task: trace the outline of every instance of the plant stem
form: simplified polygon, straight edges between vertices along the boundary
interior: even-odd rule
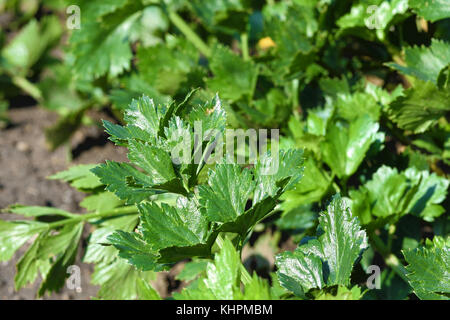
[[[248,285],[251,281],[251,277],[250,275],[243,264],[241,263],[240,262],[241,279],[244,285]],[[219,248],[222,249],[224,243],[221,235],[219,234],[216,239],[216,242]],[[240,252],[239,255],[240,257]]]
[[[292,82],[292,106],[294,113],[297,117],[299,119],[300,119],[299,96],[298,92],[299,90],[299,80],[297,79],[293,79]]]
[[[323,172],[326,178],[327,179],[329,180],[329,184],[328,185],[327,190],[331,187],[333,187],[335,191],[335,193],[340,193],[341,191],[340,187],[338,185],[335,181],[335,175],[334,173],[330,176],[327,172],[326,170],[321,171]]]
[[[248,61],[250,59],[248,43],[248,35],[246,32],[241,34],[241,48],[244,61]]]
[[[349,176],[345,176],[341,179],[340,183],[342,192],[345,195],[347,195],[347,189],[348,191],[347,185],[347,181],[348,183]]]
[[[169,11],[168,15],[171,21],[186,37],[202,54],[208,58],[211,56],[211,50],[208,46],[191,28],[177,13],[173,11]]]
[[[385,259],[386,264],[394,270],[394,272],[398,274],[405,282],[409,283],[407,276],[406,277],[407,272],[405,268],[401,263],[397,257],[393,254],[391,252]]]
[[[390,225],[389,227],[388,238],[387,249],[390,253],[392,248],[392,243],[394,235],[396,230],[396,226],[394,225]]]
[[[408,283],[408,280],[406,276],[407,272],[405,268],[401,263],[399,259],[394,254],[390,252],[379,236],[378,236],[373,232],[369,235],[375,248],[383,257],[387,266],[388,266],[399,276],[406,282]]]
[[[35,100],[40,101],[42,98],[42,94],[40,90],[37,86],[30,82],[25,78],[20,76],[12,76],[12,82],[18,87],[35,99]]]
[[[49,229],[53,229],[67,224],[79,222],[94,219],[109,217],[118,215],[127,214],[138,213],[136,206],[125,206],[127,207],[122,207],[110,210],[104,211],[85,214],[81,214],[75,217],[54,222],[48,225]]]

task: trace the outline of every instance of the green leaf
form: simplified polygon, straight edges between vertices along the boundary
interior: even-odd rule
[[[324,136],[320,136],[307,132],[306,129],[308,124],[299,120],[294,117],[291,117],[288,123],[289,129],[293,137],[293,144],[288,147],[293,147],[297,146],[297,147],[306,149],[307,151],[311,151],[315,154],[320,155],[321,153],[321,144],[324,140]],[[288,141],[283,139],[283,136],[281,141]]]
[[[368,31],[376,28],[376,34],[379,40],[384,40],[386,36],[384,31],[388,26],[392,25],[398,15],[404,15],[408,8],[408,0],[399,0],[385,1],[377,0],[369,2],[364,1],[351,7],[351,12],[343,16],[337,21],[337,25],[341,28],[339,32],[346,31],[352,31],[352,28],[358,27],[366,29]],[[369,37],[366,33],[362,32],[355,34],[365,37]]]
[[[201,274],[205,272],[208,261],[204,260],[200,260],[196,261],[192,261],[185,264],[185,265],[183,269],[176,277],[177,280],[186,281],[191,281],[198,277]]]
[[[114,124],[108,121],[103,122],[107,132],[111,135],[110,139],[118,145],[127,146],[130,140],[146,142],[160,146],[164,146],[164,142],[156,138],[161,137],[166,139],[165,130],[169,126],[170,120],[177,119],[176,117],[183,109],[194,91],[192,91],[186,96],[185,101],[179,104],[171,103],[165,106],[155,105],[154,101],[144,94],[138,99],[133,99],[131,103],[125,110],[124,120],[128,123],[125,127]]]
[[[144,94],[152,97],[156,105],[163,104],[169,104],[172,100],[170,96],[161,93],[153,86],[146,81],[141,74],[133,73],[129,76],[121,76],[120,80],[121,82],[121,87],[113,89],[109,92],[109,96],[115,107],[120,110],[125,110],[131,100],[138,99]]]
[[[182,290],[182,292],[178,294],[174,294],[174,299],[192,300],[196,300],[200,299],[205,300],[225,300],[242,299],[242,293],[240,290],[240,271],[241,263],[239,255],[230,240],[226,238],[219,253],[215,255],[214,262],[209,262],[206,268],[206,275],[200,278],[188,287]]]
[[[222,133],[225,129],[226,116],[218,97],[207,102],[202,106],[192,106],[190,100],[195,90],[192,90],[186,97],[184,101],[178,104],[173,103],[166,106],[155,106],[153,100],[145,96],[133,101],[125,112],[125,120],[128,124],[125,128],[105,121],[105,126],[113,141],[120,145],[128,146],[129,150],[128,156],[132,165],[125,163],[108,162],[93,169],[94,173],[99,177],[101,182],[106,185],[106,189],[116,194],[120,199],[125,200],[129,203],[138,203],[156,193],[169,192],[186,195],[195,182],[200,171],[206,161],[207,147],[212,145],[216,140],[207,132],[213,129]],[[199,163],[195,162],[197,158],[197,149],[193,150],[194,140],[193,128],[199,120],[202,124],[202,139],[196,148],[200,146],[205,148]],[[187,154],[185,159],[185,147],[180,160],[175,152],[181,146],[187,146]],[[188,106],[191,111],[185,120],[181,118],[186,116],[182,111]],[[133,165],[140,167],[144,172],[137,169]],[[192,127],[189,122],[193,122]]]
[[[137,278],[137,287],[138,295],[140,300],[161,300],[161,298],[158,292],[147,282],[141,278]]]
[[[155,280],[155,272],[142,272],[137,270],[131,265],[124,260],[118,257],[118,252],[113,246],[105,245],[110,243],[106,238],[118,229],[128,232],[134,230],[138,222],[138,214],[130,215],[105,220],[100,227],[91,234],[83,261],[87,263],[95,263],[95,270],[92,276],[92,284],[101,286],[96,297],[103,299],[112,300],[129,299],[134,299],[141,297],[140,284],[138,284],[139,279],[146,281]]]
[[[105,161],[107,162],[96,167],[91,171],[100,179],[101,183],[106,184],[106,190],[114,193],[119,198],[126,201],[128,203],[138,203],[146,199],[151,195],[155,194],[155,191],[148,188],[154,184],[150,177],[136,169],[127,163],[120,163],[112,161]],[[132,177],[134,181],[134,185],[130,185],[129,177]]]
[[[402,202],[406,193],[411,186],[407,183],[405,176],[398,173],[397,169],[393,169],[385,166],[381,166],[368,182],[357,191],[350,191],[350,196],[353,200],[352,205],[353,212],[359,216],[363,224],[367,224],[371,220],[370,216],[371,214],[377,217],[387,217],[391,215],[399,213],[400,215],[404,206]]]
[[[131,162],[143,169],[151,176],[154,185],[161,185],[169,182],[177,178],[175,174],[170,155],[162,149],[145,143],[130,140],[128,157]]]
[[[210,62],[210,68],[214,76],[213,78],[207,80],[207,84],[210,90],[214,92],[219,92],[222,99],[236,101],[245,96],[248,99],[252,98],[255,87],[258,74],[258,67],[251,61],[245,61],[233,53],[227,48],[221,45],[216,45],[213,50],[212,56]]]
[[[2,52],[2,56],[5,57],[8,62],[16,67],[21,67],[27,69],[39,58],[39,49],[37,55],[34,55],[33,46],[39,47],[39,23],[35,20],[31,20],[10,43],[4,48]]]
[[[145,240],[151,244],[151,247],[158,250],[173,247],[192,247],[204,244],[206,245],[211,233],[209,222],[196,207],[194,203],[190,203],[186,198],[178,198],[178,207],[172,207],[162,202],[161,207],[152,203],[143,203],[138,206],[141,216],[141,223],[140,230]],[[186,248],[184,250],[188,251],[190,249]]]
[[[291,107],[289,104],[289,100],[284,92],[277,88],[272,88],[263,98],[254,100],[249,104],[243,100],[238,102],[239,111],[246,123],[248,122],[248,127],[255,127],[276,128],[285,121],[287,121],[291,111]]]
[[[227,232],[236,232],[244,236],[256,223],[264,218],[275,208],[276,202],[283,192],[295,186],[302,176],[303,152],[299,150],[289,150],[285,152],[281,150],[278,157],[272,156],[268,153],[262,157],[257,163],[254,170],[246,169],[241,170],[240,165],[225,163],[216,165],[215,171],[210,170],[208,185],[199,185],[200,204],[206,208],[206,213],[211,221],[220,223],[220,231]],[[253,192],[252,206],[246,210],[247,201]]]
[[[316,56],[313,51],[313,45],[310,39],[318,30],[319,25],[316,16],[315,5],[311,2],[308,3],[304,2],[282,2],[275,5],[267,5],[263,10],[264,20],[264,30],[271,39],[275,42],[275,46],[274,50],[277,58],[270,62],[270,74],[276,83],[284,85],[286,77],[296,75],[297,73],[301,75],[310,64],[315,61]]]
[[[333,290],[330,290],[333,292],[321,291],[315,296],[315,300],[358,300],[362,297],[361,288],[358,286],[354,286],[353,288],[349,289],[347,287],[341,286],[337,286],[337,288],[333,288],[333,289],[337,289],[337,291]]]
[[[439,74],[437,80],[437,85],[439,89],[450,89],[450,65],[448,65],[448,66],[442,69]]]
[[[321,213],[317,233],[317,238],[307,239],[307,242],[300,246],[293,252],[285,252],[277,255],[276,260],[278,278],[282,286],[291,291],[298,296],[303,297],[310,289],[336,285],[348,286],[350,282],[350,276],[355,262],[368,245],[367,237],[365,231],[361,230],[358,219],[352,216],[351,211],[338,194],[333,199],[326,211]]]
[[[160,264],[173,263],[183,259],[195,256],[209,256],[211,247],[217,234],[210,224],[206,217],[196,208],[195,204],[184,198],[179,198],[177,207],[172,207],[164,203],[159,206],[152,203],[142,203],[138,205],[141,223],[139,229],[139,233],[130,233],[118,231],[107,238],[119,251],[119,255],[124,258],[139,269],[146,270],[158,269]]]
[[[244,213],[246,203],[256,184],[252,179],[251,171],[247,169],[241,169],[239,165],[226,163],[216,165],[215,170],[209,170],[208,186],[199,186],[199,194],[204,207],[206,207],[206,213],[211,221],[215,221],[224,223],[236,220],[240,216]]]
[[[404,173],[407,178],[414,183],[418,183],[419,185],[415,194],[410,197],[410,204],[407,208],[408,212],[421,217],[425,220],[431,222],[445,212],[445,209],[441,206],[439,204],[445,201],[450,181],[433,173],[430,174],[428,171],[420,171],[415,168],[408,168]]]
[[[271,300],[274,298],[271,292],[269,284],[267,280],[259,277],[254,272],[250,283],[245,286],[245,289],[242,300]]]
[[[76,224],[66,224],[59,234],[57,235],[45,238],[39,249],[39,255],[40,259],[44,259],[54,257],[54,260],[39,289],[38,294],[39,297],[43,296],[46,292],[52,293],[60,289],[64,286],[67,275],[67,268],[74,263],[78,249],[79,241],[81,237],[84,223],[78,223]]]
[[[39,235],[21,258],[17,264],[17,272],[14,279],[15,285],[15,290],[19,290],[26,285],[35,281],[38,275],[39,271],[43,274],[47,274],[47,273],[51,266],[50,262],[46,259],[39,259],[39,250],[44,238],[48,235],[45,231]]]
[[[203,106],[200,105],[191,109],[189,114],[187,115],[189,123],[191,127],[195,127],[196,122],[201,122],[201,133],[204,140],[207,139],[208,131],[215,129],[222,133],[225,129],[226,125],[226,113],[224,108],[218,95],[216,94],[212,100],[206,102]],[[176,114],[180,114],[177,111]]]
[[[91,195],[86,197],[81,201],[79,205],[84,208],[91,212],[99,212],[104,211],[111,210],[120,206],[124,204],[124,201],[121,200],[111,192],[99,192],[101,193]]]
[[[319,218],[319,227],[325,233],[318,238],[321,244],[322,257],[328,263],[329,273],[327,280],[327,285],[333,285],[337,284],[344,285],[349,285],[350,276],[354,262],[368,246],[367,236],[364,230],[361,230],[358,218],[353,215],[349,208],[340,197],[335,197],[327,208],[327,211],[321,214]]]
[[[128,140],[134,139],[138,140],[147,141],[153,141],[153,136],[149,133],[142,129],[136,126],[132,125],[123,126],[112,123],[106,120],[103,120],[103,125],[106,129],[105,131],[110,135],[109,139],[117,145],[126,146],[128,145]]]
[[[91,233],[83,260],[85,263],[95,263],[102,262],[109,263],[115,260],[118,254],[117,250],[113,247],[104,244],[109,244],[107,237],[113,233],[116,229],[120,229],[124,231],[133,231],[138,223],[138,213],[134,215],[120,216],[116,218],[105,220],[101,226]]]
[[[83,7],[85,16],[90,19],[95,19],[104,16],[124,7],[128,2],[128,0],[107,0],[100,2],[95,2],[83,0],[77,0],[78,4]]]
[[[284,205],[286,203],[282,203],[281,207],[283,210],[281,217],[276,221],[276,225],[282,230],[288,230],[294,232],[295,237],[304,235],[303,233],[307,230],[314,226],[317,219],[317,215],[312,209],[312,204],[301,205],[291,208],[290,204]]]
[[[55,64],[45,68],[46,72],[42,74],[38,86],[42,94],[42,102],[43,107],[49,110],[57,112],[61,116],[81,110],[92,101],[84,98],[81,94],[81,92],[90,92],[95,89],[85,82],[74,79],[71,66],[68,62],[65,63]]]
[[[221,250],[214,260],[214,264],[208,264],[206,271],[207,277],[203,281],[210,294],[216,298],[214,299],[227,300],[232,300],[239,290],[238,284],[239,286],[240,267],[239,269],[241,263],[239,255],[230,241],[225,241]]]
[[[405,60],[406,66],[402,66],[395,63],[388,63],[387,65],[399,71],[404,74],[413,76],[424,81],[430,81],[436,84],[440,71],[450,63],[450,44],[440,40],[432,39],[430,47],[411,47],[405,48]]]
[[[47,224],[33,221],[15,221],[7,222],[0,219],[0,261],[6,261],[12,258],[13,254],[28,240],[34,235],[47,230]]]
[[[124,119],[127,123],[133,126],[137,127],[146,132],[154,139],[158,134],[160,126],[160,122],[163,117],[165,112],[165,108],[155,105],[153,99],[151,99],[147,96],[144,95],[137,100],[133,99],[131,103],[125,112]]]
[[[337,99],[339,95],[344,94],[346,95],[351,93],[350,87],[348,82],[345,77],[339,78],[324,78],[326,77],[319,79],[319,85],[321,90],[323,91],[325,95],[330,97],[333,99]]]
[[[298,207],[301,205],[320,201],[327,191],[331,182],[329,178],[324,173],[312,157],[308,157],[305,164],[304,174],[300,182],[291,190],[285,192],[281,198],[283,200],[282,207],[284,211],[289,211]]]
[[[428,82],[424,82],[418,81],[415,87],[405,91],[405,95],[399,97],[393,102],[391,104],[388,110],[389,116],[399,127],[405,130],[410,130],[416,133],[424,132],[437,122],[442,117],[449,113],[450,109],[450,92],[438,89],[435,84]]]
[[[306,292],[313,288],[321,288],[326,285],[323,278],[322,263],[320,257],[312,254],[303,254],[299,247],[293,252],[285,252],[276,256],[276,263],[278,270],[277,272],[279,281],[282,286],[300,297],[304,297]]]
[[[256,185],[253,200],[255,204],[269,197],[278,198],[282,192],[293,189],[303,176],[303,151],[299,149],[290,149],[286,151],[280,150],[278,155],[271,155],[269,152],[261,156],[259,161],[255,164],[255,175]]]
[[[2,51],[2,56],[6,59],[7,63],[11,65],[19,71],[19,73],[26,74],[27,70],[33,66],[42,56],[49,47],[57,42],[63,32],[59,20],[54,16],[46,16],[39,22],[33,19],[29,22],[26,25]]]
[[[450,17],[450,8],[447,0],[409,0],[409,6],[419,15],[428,20],[432,22]]]
[[[117,230],[107,238],[110,243],[114,245],[115,248],[119,250],[119,256],[125,259],[139,270],[145,271],[157,269],[156,261],[158,257],[158,252],[152,249],[150,245],[142,239],[140,235],[136,233],[125,232],[121,230]]]
[[[330,108],[325,108],[323,109],[313,109],[308,112],[307,125],[307,130],[309,134],[320,136],[325,136],[326,132],[327,125],[332,116],[333,110]]]
[[[160,93],[174,95],[188,79],[189,75],[194,71],[198,64],[199,54],[197,49],[189,42],[183,38],[168,37],[165,42],[146,48],[142,46],[138,48],[137,55],[137,64],[141,79],[153,87]]]
[[[120,75],[122,72],[129,69],[132,56],[131,48],[128,39],[130,30],[138,19],[142,11],[143,7],[140,1],[120,1],[113,3],[109,2],[102,10],[98,10],[98,6],[90,4],[90,7],[81,7],[81,12],[92,18],[83,19],[81,28],[73,30],[70,40],[71,52],[75,55],[74,71],[76,75],[82,78],[91,80],[106,75],[113,77]]]
[[[394,90],[390,92],[376,85],[368,82],[365,88],[365,92],[371,96],[377,102],[383,106],[383,108],[384,108],[398,97],[402,95],[404,91],[403,87],[401,85],[397,85]]]
[[[415,293],[420,299],[431,300],[449,300],[450,288],[450,238],[444,239],[435,235],[433,241],[427,240],[426,245],[413,250],[402,251],[408,264],[407,268],[408,272],[407,276],[410,284],[413,288]]]
[[[189,3],[195,13],[203,22],[206,28],[210,29],[213,31],[218,30],[232,34],[236,32],[244,32],[247,25],[247,17],[246,10],[240,0],[234,0],[230,1],[222,0],[217,0],[205,2],[198,0],[194,0]]]
[[[365,113],[369,115],[374,121],[378,121],[381,111],[381,107],[373,97],[367,93],[356,92],[353,94],[340,94],[335,101],[335,107],[338,113],[338,115],[350,121],[356,120],[360,115]]]
[[[338,122],[331,124],[326,136],[326,139],[323,144],[323,158],[333,171],[339,178],[343,178],[351,176],[357,169],[363,160],[370,146],[376,139],[376,134],[379,128],[379,124],[374,122],[366,113],[347,125]]]
[[[97,188],[103,185],[100,181],[98,177],[94,175],[91,171],[97,165],[85,164],[70,167],[68,170],[62,171],[56,174],[49,177],[49,179],[58,180],[62,180],[66,182],[69,182],[71,186],[81,191],[85,190],[89,190]]]
[[[108,300],[130,300],[138,298],[143,299],[149,298],[149,291],[143,292],[140,281],[149,281],[155,279],[155,274],[152,272],[142,272],[138,271],[132,266],[131,266],[121,259],[117,259],[110,263],[106,263],[102,262],[96,265],[94,273],[92,275],[92,284],[102,286],[98,292],[98,298]],[[152,298],[157,299],[156,295],[152,295]]]
[[[67,272],[67,267],[73,263],[78,249],[78,245],[83,227],[83,223],[73,224],[67,224],[66,226],[57,232],[44,232],[40,234],[17,264],[17,273],[15,279],[15,285],[17,290],[29,283],[34,282],[39,272],[43,280],[38,294],[42,296],[47,290],[51,292],[59,289],[64,285]],[[93,255],[93,249],[90,244],[87,255],[91,256],[91,260],[87,259],[86,261],[97,262],[102,260],[102,255],[97,253]],[[98,238],[98,233],[94,232],[93,239]],[[109,233],[113,232],[109,229]],[[113,252],[114,256],[117,252]]]
[[[379,218],[379,222],[383,224],[384,218],[391,219],[393,222],[405,214],[410,213],[420,216],[426,220],[433,221],[437,216],[441,215],[444,211],[438,204],[442,202],[445,198],[449,183],[446,179],[438,176],[434,173],[430,175],[427,171],[420,171],[415,168],[409,168],[404,172],[399,172],[394,168],[382,166],[374,173],[372,179],[355,191],[350,191],[350,196],[352,199],[352,211],[359,216],[363,224],[367,224],[372,221],[372,216]]]
[[[187,115],[190,126],[190,128],[194,128],[194,135],[192,143],[194,146],[191,161],[195,163],[187,165],[188,171],[190,166],[192,167],[191,179],[197,175],[206,163],[211,163],[216,157],[221,157],[222,154],[216,155],[213,151],[214,147],[221,151],[223,150],[223,135],[225,132],[226,122],[227,118],[225,110],[217,94],[214,98],[207,102],[202,106],[198,106],[191,109],[190,113]],[[173,132],[173,125],[166,129],[166,136],[177,137],[177,131]],[[173,138],[169,139],[169,144],[173,143]],[[174,142],[179,143],[175,138]]]

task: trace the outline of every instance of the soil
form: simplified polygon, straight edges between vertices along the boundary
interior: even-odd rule
[[[15,203],[27,205],[54,206],[72,212],[82,212],[78,204],[83,198],[83,194],[75,190],[66,183],[45,178],[76,164],[100,163],[105,160],[126,161],[126,149],[114,146],[108,139],[102,128],[94,126],[82,128],[72,138],[71,145],[73,160],[68,160],[69,148],[62,147],[52,152],[46,147],[44,129],[57,121],[57,115],[38,107],[12,108],[9,112],[11,123],[6,129],[0,130],[0,209]],[[14,290],[15,265],[30,244],[26,244],[18,251],[10,261],[0,263],[0,300],[7,299],[36,299],[35,295],[40,284],[40,280],[18,292]],[[80,262],[84,252],[80,250],[76,263],[81,269],[82,293],[64,287],[59,293],[53,293],[50,297],[46,296],[42,299],[88,299],[96,295],[98,288],[90,284],[90,277],[94,267]],[[168,284],[174,276],[169,273],[162,273],[154,285],[164,297],[167,293]],[[105,113],[95,113],[90,115],[95,119],[104,119],[113,120]],[[7,220],[19,218],[11,214],[1,213],[0,219]]]

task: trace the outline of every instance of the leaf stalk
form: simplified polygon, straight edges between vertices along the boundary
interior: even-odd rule
[[[379,236],[378,237],[373,231],[370,235],[370,238],[376,250],[382,255],[387,266],[388,266],[399,276],[407,283],[409,283],[407,276],[406,277],[407,272],[406,268],[402,264],[395,254],[391,253],[388,248],[384,243]]]
[[[54,229],[67,224],[80,222],[95,219],[110,217],[119,215],[134,214],[138,213],[136,206],[131,206],[121,207],[115,209],[85,214],[81,214],[72,218],[66,219],[47,224],[49,229]]]
[[[186,37],[202,54],[208,58],[211,56],[211,50],[207,44],[195,33],[192,29],[177,13],[173,11],[169,11],[168,15],[170,20]]]

